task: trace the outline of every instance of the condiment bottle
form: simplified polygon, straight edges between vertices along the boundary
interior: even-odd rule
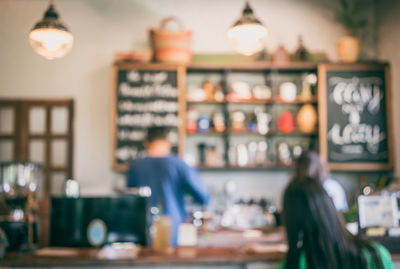
[[[171,221],[170,217],[166,215],[162,215],[154,219],[154,224],[153,222],[154,228],[153,249],[158,252],[162,252],[165,253],[170,251],[171,249]]]

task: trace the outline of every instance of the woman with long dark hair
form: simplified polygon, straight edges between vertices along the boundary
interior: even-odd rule
[[[348,206],[345,192],[342,186],[335,180],[331,177],[324,163],[317,152],[308,150],[303,152],[297,160],[296,165],[294,178],[306,178],[308,177],[320,181],[325,190],[332,199],[337,210],[342,211],[348,210]]]
[[[311,178],[294,178],[285,189],[283,200],[283,219],[285,224],[289,249],[286,259],[279,268],[301,269],[310,268],[337,269],[344,269],[349,268],[354,269],[363,268],[372,269],[379,268],[387,269],[392,268],[390,253],[382,246],[375,243],[369,242],[353,235],[346,230],[343,220],[336,210],[332,201],[327,194],[319,181]]]

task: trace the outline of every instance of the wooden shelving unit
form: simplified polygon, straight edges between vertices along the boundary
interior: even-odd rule
[[[186,101],[188,105],[193,104],[223,104],[226,102],[224,101],[209,100],[199,101],[188,100]]]
[[[298,104],[309,104],[307,103],[315,104],[318,102],[318,98],[317,96],[313,96],[312,98],[308,100],[308,99],[305,100],[300,97],[297,97],[295,100],[291,101],[286,101],[282,100],[278,95],[277,97],[275,97],[273,102],[277,104],[285,104],[289,105]]]
[[[317,74],[317,64],[306,62],[291,62],[287,64],[277,64],[269,62],[256,62],[258,63],[224,64],[192,64],[187,66],[186,75],[186,90],[191,86],[201,87],[201,85],[190,85],[191,76],[203,77],[206,79],[213,76],[219,78],[218,84],[221,85],[225,95],[225,101],[208,100],[200,101],[187,100],[187,106],[194,107],[201,110],[207,110],[208,107],[202,105],[219,105],[210,107],[206,115],[211,118],[211,114],[217,110],[224,115],[226,128],[225,132],[216,132],[212,130],[204,133],[199,132],[193,133],[186,133],[186,144],[190,146],[190,141],[193,137],[197,137],[195,141],[202,139],[203,143],[216,144],[216,136],[223,145],[218,148],[223,148],[222,157],[225,164],[231,163],[229,153],[231,147],[238,143],[243,143],[243,141],[263,141],[267,142],[269,148],[267,153],[271,156],[279,156],[276,152],[278,143],[288,143],[291,148],[300,141],[308,147],[313,147],[318,144],[314,141],[318,139],[317,131],[310,133],[303,133],[296,130],[290,133],[284,133],[277,131],[277,119],[280,113],[286,109],[290,109],[296,112],[303,104],[310,104],[317,107],[317,96],[316,85],[313,89],[313,95],[311,99],[304,100],[300,97],[299,90],[297,98],[294,101],[288,102],[279,98],[278,92],[279,84],[285,81],[285,77],[292,77],[297,82],[301,80],[302,74],[309,73]],[[230,117],[232,110],[243,109],[252,109],[252,107],[259,107],[270,114],[272,118],[270,125],[270,131],[266,134],[261,134],[257,131],[253,132],[246,129],[240,130],[235,130],[231,128]],[[272,90],[272,97],[268,99],[234,100],[229,100],[228,94],[230,87],[230,83],[234,81],[239,74],[241,80],[247,80],[246,76],[251,77],[257,76],[263,78],[263,84],[255,83],[251,86],[260,85],[266,85]],[[273,162],[263,166],[252,165],[246,166],[227,165],[215,167],[211,167],[199,164],[198,168],[202,170],[253,170],[290,169],[291,167],[283,166],[279,165],[279,160],[275,159]],[[192,151],[198,150],[192,145]],[[299,89],[301,84],[297,83]]]
[[[189,64],[187,67],[188,70],[201,71],[211,71],[232,70],[255,71],[291,71],[316,70],[318,65],[317,63],[311,62],[299,62],[279,63],[275,63],[267,61],[258,61],[260,62],[238,63],[197,63]]]
[[[246,166],[232,166],[228,165],[220,166],[211,166],[201,165],[197,166],[198,169],[202,171],[219,171],[223,170],[242,171],[274,171],[287,170],[294,169],[293,165],[289,166],[270,164],[272,165],[256,166],[258,165]]]
[[[187,135],[197,135],[201,136],[212,135],[223,135],[226,133],[224,132],[218,132],[214,130],[210,130],[206,132],[199,132],[201,131],[193,132],[186,132]]]
[[[254,100],[242,101],[227,101],[227,104],[271,104],[274,102],[271,100],[262,100],[252,99]]]
[[[257,131],[253,132],[246,130],[228,130],[228,134],[233,135],[253,135],[262,136],[266,136],[270,135],[270,132],[269,132],[266,134],[262,134],[258,132]]]
[[[278,146],[284,144],[291,150],[295,147],[311,148],[319,151],[331,170],[373,170],[392,169],[393,163],[391,119],[392,115],[391,108],[390,65],[386,63],[343,64],[335,63],[294,62],[279,64],[271,62],[261,61],[245,63],[195,63],[186,65],[159,63],[139,63],[115,62],[112,72],[113,88],[111,94],[111,137],[112,167],[118,171],[124,171],[127,167],[127,162],[139,156],[142,149],[140,134],[149,124],[155,124],[155,119],[148,120],[147,113],[152,115],[160,125],[172,125],[178,137],[177,142],[178,153],[182,156],[189,152],[195,154],[198,143],[219,143],[214,149],[221,154],[225,164],[232,164],[231,149],[239,144],[245,144],[249,146],[250,142],[266,142],[268,146],[268,156],[273,163],[263,166],[249,165],[245,167],[227,166],[212,167],[198,166],[202,169],[218,170],[222,169],[253,170],[287,169],[291,167],[280,165]],[[349,116],[335,117],[343,112],[343,108],[334,104],[330,97],[333,87],[328,82],[330,77],[335,77],[337,83],[346,83],[349,77],[360,78],[380,89],[381,97],[379,115],[374,117],[362,115],[360,123],[372,126],[379,126],[385,137],[379,144],[379,154],[369,151],[367,143],[357,141],[349,142],[344,145],[338,145],[327,135],[334,125],[342,129],[349,124]],[[291,113],[290,121],[297,122],[296,113],[305,105],[312,105],[318,113],[318,121],[315,132],[307,133],[300,132],[296,125],[294,132],[284,133],[278,131],[280,115],[287,110]],[[187,113],[190,107],[206,111],[202,116],[212,118],[214,112],[219,112],[225,119],[225,132],[216,132],[213,128],[206,132],[186,133]],[[244,125],[248,129],[232,130],[230,115],[236,110],[246,112],[245,117],[251,118],[251,123],[254,124],[255,108],[260,109],[271,117],[268,134],[261,134],[249,130],[254,130],[254,126]],[[191,86],[202,87],[206,79],[223,90],[224,100],[217,101],[212,98],[203,101],[187,100],[192,96],[185,94]],[[255,86],[266,86],[271,89],[271,99],[246,99],[250,94],[229,94],[233,82],[246,82],[252,91]],[[161,82],[173,95],[162,95],[145,98],[136,98],[136,88],[143,87],[155,89],[161,84],[155,81],[150,85],[144,80],[135,78],[150,77],[156,74],[166,78]],[[297,98],[289,102],[279,98],[280,85],[285,82],[295,83],[297,90]],[[316,74],[319,84],[311,87],[312,98],[305,100],[300,97],[310,94],[307,90],[300,93],[307,74]],[[161,100],[176,104],[164,109],[142,106],[147,111],[135,112],[138,104]],[[119,109],[119,101],[129,101],[131,107]],[[354,146],[364,149],[357,154],[348,149]],[[3,139],[10,139],[12,134],[3,134]],[[57,138],[64,140],[65,136],[55,134]],[[367,153],[368,158],[361,154]],[[258,95],[268,97],[268,94]],[[135,114],[141,114],[141,119]],[[335,118],[327,116],[334,114]],[[39,138],[33,134],[32,138]],[[250,111],[253,115],[248,117]],[[206,96],[211,96],[209,91]],[[351,105],[356,105],[352,100]],[[235,96],[239,100],[233,100]]]

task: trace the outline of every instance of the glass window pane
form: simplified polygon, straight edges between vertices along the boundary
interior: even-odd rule
[[[54,107],[51,112],[52,113],[51,118],[51,124],[52,128],[51,132],[54,134],[63,134],[67,133],[68,129],[68,109],[65,107]]]
[[[9,139],[5,140],[0,140],[0,161],[13,161],[14,156],[13,151],[14,145],[13,140]]]
[[[52,166],[60,166],[65,167],[67,163],[67,143],[65,140],[61,139],[56,139],[58,140],[53,140],[51,144],[51,162]]]
[[[0,133],[7,134],[13,133],[14,132],[14,128],[15,112],[13,107],[3,107],[1,108],[0,109]]]
[[[46,129],[46,108],[44,107],[32,107],[29,112],[29,133],[34,134],[41,134],[45,133]]]
[[[45,163],[45,143],[43,140],[35,139],[36,140],[31,140],[29,143],[29,160],[33,162]]]
[[[38,182],[38,186],[35,194],[37,199],[40,200],[45,197],[45,184],[46,186],[45,177],[45,169],[46,169],[45,165],[42,165],[42,171],[41,176]]]
[[[66,179],[66,174],[63,172],[53,172],[51,176],[51,191],[50,189],[51,195],[54,195],[59,196],[64,194],[64,184],[67,178]]]

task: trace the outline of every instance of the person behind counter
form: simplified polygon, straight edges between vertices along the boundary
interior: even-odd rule
[[[332,201],[323,188],[319,181],[309,178],[299,180],[295,180],[291,181],[284,191],[283,204],[283,220],[285,224],[289,249],[285,261],[277,268],[298,268],[302,269],[309,268],[342,269],[351,268],[351,269],[364,268],[372,269],[379,268],[387,269],[392,268],[391,256],[387,249],[380,245],[364,240],[349,233],[345,227],[344,221],[341,217],[340,213],[336,210]]]
[[[337,210],[342,211],[348,210],[348,206],[345,192],[342,186],[335,180],[330,177],[329,173],[326,168],[318,153],[308,150],[310,151],[305,151],[301,154],[296,163],[295,173],[294,178],[300,179],[307,178],[311,178],[317,180],[321,182],[325,190],[332,199]]]
[[[152,207],[161,206],[163,213],[169,216],[172,222],[172,233],[171,240],[174,247],[177,243],[177,237],[178,227],[180,223],[186,220],[186,216],[184,208],[184,195],[189,194],[193,197],[195,201],[202,204],[206,204],[209,197],[209,193],[195,169],[190,167],[178,157],[171,153],[171,142],[168,140],[170,129],[165,127],[150,127],[147,131],[147,136],[144,143],[147,153],[146,157],[133,161],[130,165],[127,177],[127,187],[136,187],[149,186],[152,192],[150,200]]]

